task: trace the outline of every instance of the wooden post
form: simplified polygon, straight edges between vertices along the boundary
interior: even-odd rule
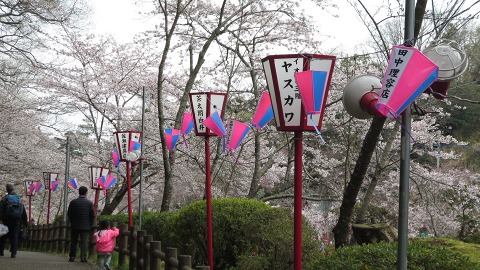
[[[145,235],[143,238],[143,269],[145,270],[149,270],[150,268],[151,253],[150,252],[150,242],[154,241],[153,240],[153,236],[151,235]]]
[[[95,232],[97,231],[98,227],[96,219],[94,219],[92,228],[90,232],[87,240],[88,244],[88,256],[89,258],[94,256],[96,253],[96,249],[95,251],[96,246],[96,242],[94,236]]]
[[[41,251],[45,251],[47,247],[48,231],[48,225],[44,224],[42,226],[41,224],[42,236],[41,241],[41,245],[40,247]]]
[[[161,259],[158,257],[154,255],[155,251],[160,251],[161,249],[161,242],[159,241],[151,241],[150,244],[150,258],[151,256],[150,263],[150,270],[161,270]]]
[[[137,243],[136,252],[137,250],[136,257],[136,269],[139,270],[144,270],[144,236],[146,233],[146,231],[144,230],[139,230],[141,231],[137,231]]]
[[[177,270],[177,268],[173,265],[170,262],[170,258],[178,259],[177,258],[177,250],[176,248],[168,247],[166,248],[165,261],[165,270]]]
[[[128,247],[129,247],[130,254],[129,263],[129,270],[135,270],[136,268],[137,250],[137,238],[136,231],[135,227],[131,227],[130,230],[129,243]]]
[[[179,264],[178,267],[179,269],[183,269],[185,267],[191,268],[191,256],[185,255],[179,255],[179,259],[178,260]]]
[[[129,255],[124,252],[128,250],[128,248],[129,234],[127,229],[128,225],[126,224],[121,224],[119,228],[120,229],[120,233],[118,241],[119,251],[119,266],[122,266],[126,264],[126,256]]]
[[[58,252],[60,253],[64,253],[66,249],[67,251],[66,244],[67,241],[66,236],[66,229],[67,231],[66,221],[62,221],[60,222],[59,237],[59,248]]]

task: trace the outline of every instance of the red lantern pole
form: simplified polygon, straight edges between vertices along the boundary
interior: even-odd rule
[[[295,131],[294,134],[295,158],[294,163],[294,270],[302,270],[302,206],[303,208],[302,199],[302,158],[303,147],[302,143],[303,135],[302,131]]]
[[[211,270],[213,270],[214,261],[213,260],[213,238],[212,215],[212,201],[211,186],[210,163],[210,155],[209,140],[209,136],[205,136],[205,157],[206,175],[206,179],[205,186],[206,192],[207,224],[207,235],[208,257],[208,262]]]
[[[49,220],[50,222],[50,215],[51,199],[51,186],[49,190],[48,188],[48,198],[47,213],[47,225],[51,224],[50,223]]]
[[[129,228],[132,228],[133,226],[132,209],[131,190],[131,177],[130,172],[131,162],[127,161],[126,164],[127,183],[128,205],[128,214],[129,224]]]

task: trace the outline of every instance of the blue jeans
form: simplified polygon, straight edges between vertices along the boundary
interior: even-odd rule
[[[99,266],[99,270],[106,270],[105,265],[110,265],[110,263],[112,258],[112,254],[110,253],[97,253],[98,262]]]

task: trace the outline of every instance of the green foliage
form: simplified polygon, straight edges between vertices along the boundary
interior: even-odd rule
[[[334,251],[331,255],[321,256],[315,260],[307,264],[305,270],[319,270],[326,269],[333,270],[337,269],[346,270],[357,270],[361,269],[378,270],[388,270],[396,268],[397,250],[397,243],[390,243],[383,242],[379,243],[361,246],[344,247]],[[467,257],[446,247],[442,242],[437,242],[429,240],[422,240],[416,239],[409,241],[407,253],[407,267],[409,270],[440,269],[445,270],[480,269],[480,265],[472,261]]]
[[[474,233],[468,236],[463,239],[464,242],[469,243],[480,244],[480,232],[475,232],[477,233]]]
[[[262,202],[249,199],[226,198],[226,199],[212,199],[213,238],[215,269],[219,270],[226,269],[232,270],[241,269],[270,269],[274,270],[293,269],[293,214],[290,209],[274,208]],[[206,210],[206,201],[197,201],[175,212],[149,213],[142,214],[142,230],[146,230],[154,239],[162,241],[162,247],[176,247],[179,254],[187,254],[192,256],[192,261],[199,265],[207,265]],[[320,253],[320,247],[316,239],[316,233],[310,225],[304,221],[303,226],[303,257],[305,261],[318,257]],[[128,220],[126,215],[98,217],[125,224]],[[135,224],[137,219],[134,215]]]

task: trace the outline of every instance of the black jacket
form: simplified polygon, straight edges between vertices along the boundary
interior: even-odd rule
[[[73,200],[69,203],[67,215],[71,225],[71,229],[86,230],[90,230],[93,223],[94,217],[93,203],[84,196],[81,196]]]
[[[26,210],[24,204],[22,216],[20,220],[7,220],[6,213],[7,205],[6,198],[7,200],[7,195],[6,195],[1,199],[0,204],[0,221],[1,221],[5,224],[9,223],[10,224],[20,224],[23,226],[27,226],[28,223],[27,218]],[[7,194],[17,194],[14,192],[10,192]]]

